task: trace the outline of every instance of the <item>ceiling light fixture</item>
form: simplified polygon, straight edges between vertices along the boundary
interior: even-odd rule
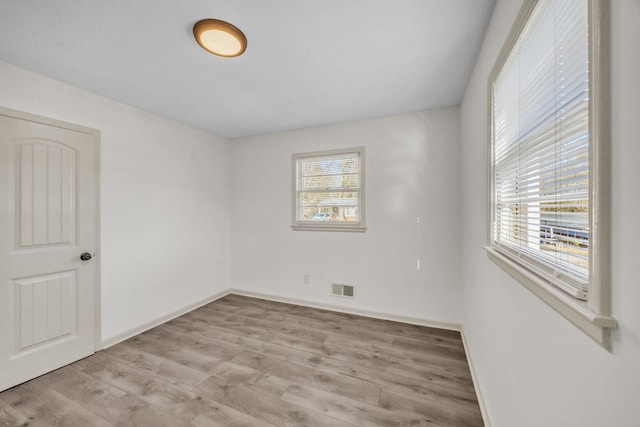
[[[247,39],[241,30],[229,23],[221,20],[213,19],[204,19],[196,23],[193,28],[193,34],[198,44],[207,51],[213,54],[224,57],[235,57],[240,55],[245,51],[247,44]]]

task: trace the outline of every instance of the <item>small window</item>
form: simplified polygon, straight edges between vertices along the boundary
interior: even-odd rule
[[[607,142],[606,87],[603,57],[606,53],[604,26],[606,14],[604,1],[576,0],[527,0],[524,4],[515,26],[490,77],[491,150],[491,182],[489,254],[492,259],[544,300],[604,345],[608,347],[608,329],[616,326],[615,320],[609,316],[607,205],[606,200]]]
[[[364,147],[349,149],[297,154],[293,154],[293,230],[357,231],[365,231],[364,220]]]

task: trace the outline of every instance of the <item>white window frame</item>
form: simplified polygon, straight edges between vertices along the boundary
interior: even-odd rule
[[[490,74],[488,83],[489,123],[489,182],[488,243],[485,248],[490,259],[606,349],[610,350],[610,331],[617,327],[617,322],[610,314],[610,212],[609,141],[610,137],[609,52],[608,28],[609,24],[608,0],[588,0],[589,16],[589,125],[590,144],[589,149],[590,235],[589,280],[586,301],[581,300],[565,292],[528,263],[493,242],[494,231],[495,199],[493,153],[493,85],[539,0],[525,0],[502,50]]]
[[[292,224],[291,228],[294,230],[315,231],[366,232],[365,219],[365,147],[350,148],[301,153],[296,153],[292,155]],[[337,221],[302,221],[298,219],[298,212],[300,204],[299,175],[298,165],[300,160],[343,155],[345,154],[357,154],[359,159],[359,188],[357,189],[358,197],[358,206],[359,222],[342,223]]]

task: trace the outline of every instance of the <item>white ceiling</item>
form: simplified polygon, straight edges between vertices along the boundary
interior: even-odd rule
[[[0,0],[0,59],[140,108],[228,138],[232,138],[455,105],[460,103],[485,33],[495,0],[101,0]],[[220,58],[207,53],[198,46],[192,36],[193,23],[203,18],[216,18],[228,21],[240,28],[248,38],[248,49],[239,58]]]

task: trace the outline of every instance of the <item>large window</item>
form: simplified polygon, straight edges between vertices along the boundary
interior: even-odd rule
[[[600,23],[606,15],[601,1],[594,0],[534,0],[526,2],[490,78],[491,146],[491,213],[489,248],[490,257],[598,341],[607,346],[608,333],[603,328],[615,327],[615,321],[608,316],[608,260],[606,200],[606,142],[604,106],[606,102],[602,55],[607,46],[593,43],[606,41]]]
[[[297,154],[293,154],[294,190],[293,228],[306,230],[353,231],[364,231],[364,147],[349,149]]]

